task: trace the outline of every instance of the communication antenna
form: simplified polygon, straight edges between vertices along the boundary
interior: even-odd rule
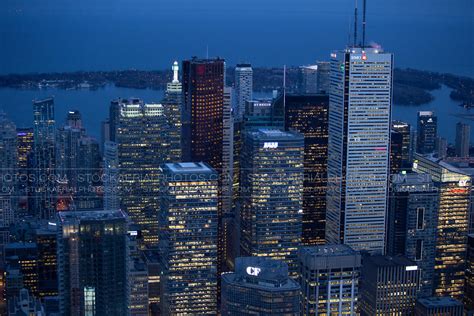
[[[366,0],[363,0],[363,13],[362,30],[362,48],[365,48],[365,44],[366,30]]]
[[[358,19],[358,2],[359,1],[355,0],[354,18],[354,37],[353,46],[355,47],[357,44],[357,37]]]

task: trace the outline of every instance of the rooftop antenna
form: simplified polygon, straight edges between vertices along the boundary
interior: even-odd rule
[[[355,0],[354,18],[354,33],[353,46],[355,47],[357,44],[357,36],[358,18],[358,2],[359,1]]]
[[[366,28],[366,0],[363,0],[363,13],[362,30],[362,47],[364,50],[365,46]]]

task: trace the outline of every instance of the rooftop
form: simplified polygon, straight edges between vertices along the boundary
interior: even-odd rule
[[[449,297],[429,297],[427,298],[422,298],[418,299],[418,303],[421,304],[426,307],[430,308],[439,307],[458,306],[462,306],[462,303],[453,298]]]
[[[303,255],[306,255],[323,257],[332,256],[341,256],[354,255],[358,253],[349,246],[342,244],[335,245],[327,245],[315,246],[301,247],[299,252]]]
[[[304,137],[300,134],[296,132],[290,131],[284,131],[280,129],[264,128],[258,128],[256,131],[252,132],[253,137],[266,140],[272,140],[293,139],[299,139]]]
[[[377,256],[372,256],[367,258],[366,260],[370,261],[376,265],[382,267],[395,266],[399,266],[416,267],[415,271],[417,267],[416,263],[403,256],[395,256],[393,257],[389,256],[375,255]]]
[[[89,211],[67,211],[58,213],[59,220],[62,222],[66,222],[72,220],[92,220],[96,221],[116,219],[126,219],[127,217],[123,211],[119,210],[93,210]]]
[[[210,166],[203,162],[182,162],[180,163],[168,163],[163,166],[163,169],[166,170],[166,169],[174,173],[183,174],[193,174],[197,173],[206,174],[213,174],[216,172]]]

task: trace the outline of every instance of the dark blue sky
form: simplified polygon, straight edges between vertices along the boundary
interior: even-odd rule
[[[0,73],[138,68],[143,69],[167,68],[172,60],[187,58],[193,55],[205,55],[207,45],[211,56],[223,56],[231,65],[241,61],[248,61],[256,65],[268,66],[293,65],[310,63],[318,59],[327,59],[331,50],[345,47],[352,22],[354,0],[115,0],[2,0],[0,14]],[[368,0],[368,41],[377,42],[396,54],[396,65],[463,74],[474,76],[474,5],[472,0]]]

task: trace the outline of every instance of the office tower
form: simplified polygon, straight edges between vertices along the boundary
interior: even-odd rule
[[[418,111],[417,128],[417,153],[424,154],[429,154],[434,152],[436,148],[437,132],[437,117],[434,112],[428,111]]]
[[[149,310],[152,315],[159,315],[160,306],[161,288],[161,283],[160,285],[161,277],[161,269],[160,258],[159,254],[157,250],[146,250],[144,252],[145,262],[147,267],[148,281],[148,294]]]
[[[170,157],[177,157],[180,161],[182,156],[181,147],[181,131],[182,127],[181,120],[182,94],[182,85],[179,81],[179,69],[178,62],[176,61],[172,65],[173,75],[173,80],[167,84],[167,87],[163,101],[164,113],[166,119],[167,133],[167,141],[169,144]]]
[[[149,294],[148,289],[148,270],[144,260],[143,252],[140,251],[138,242],[139,238],[138,232],[131,228],[128,232],[129,260],[128,268],[129,267],[128,277],[130,289],[130,297],[129,306],[130,314],[135,316],[148,316],[148,298]]]
[[[470,176],[452,165],[442,160],[416,154],[413,166],[413,170],[418,173],[422,173],[431,175],[439,194],[435,263],[435,270],[433,284],[436,296],[450,296],[454,298],[462,298],[463,293],[465,269],[465,259],[467,248],[467,236],[469,225],[469,214],[471,190],[471,182]]]
[[[456,137],[455,142],[456,156],[459,157],[469,157],[470,135],[470,125],[462,122],[458,122],[456,125]]]
[[[400,133],[393,130],[391,131],[390,148],[390,175],[397,174],[402,171],[403,149],[403,135]]]
[[[420,298],[416,303],[415,312],[415,316],[438,316],[442,315],[457,316],[463,316],[464,312],[462,303],[450,297],[432,297],[428,298]]]
[[[326,227],[326,242],[331,243],[344,243],[357,250],[367,250],[373,253],[384,253],[388,178],[389,168],[390,118],[392,94],[393,55],[375,48],[350,48],[344,51],[332,53],[331,66],[331,88],[329,110],[328,177]]]
[[[119,180],[119,167],[118,148],[117,143],[109,141],[104,143],[104,197],[104,201],[103,205],[105,210],[116,209],[120,209],[120,203]]]
[[[464,298],[464,303],[468,311],[474,311],[474,234],[470,234],[468,237],[468,247],[466,263],[467,263],[466,274],[466,278]]]
[[[408,123],[396,120],[393,120],[391,126],[392,130],[400,134],[401,134],[402,139],[401,158],[402,162],[401,164],[402,170],[411,170],[414,144],[413,145],[414,138],[412,135],[411,127]]]
[[[18,218],[22,218],[31,213],[30,206],[31,208],[30,197],[31,193],[29,189],[30,187],[29,175],[33,174],[34,171],[30,169],[32,166],[34,139],[34,135],[33,128],[17,128],[17,139],[18,171],[18,191],[19,195],[18,208]]]
[[[124,212],[115,210],[98,211],[58,212],[58,263],[60,310],[62,315],[128,315],[129,298],[128,273],[128,258],[127,218]]]
[[[420,288],[418,297],[430,297],[433,293],[433,286],[432,282],[434,275],[436,240],[436,231],[438,220],[438,191],[433,182],[430,175],[422,174],[399,174],[391,176],[391,195],[389,200],[389,204],[387,242],[387,253],[392,256],[401,255],[416,262],[420,270]]]
[[[241,236],[241,252],[243,256],[259,256],[282,260],[288,264],[291,276],[295,276],[297,269],[297,249],[301,242],[302,224],[302,211],[304,143],[303,135],[296,132],[285,132],[280,130],[263,128],[246,133],[242,150],[241,179],[241,189],[242,208],[240,214]]]
[[[246,102],[246,109],[245,114],[243,118],[242,131],[247,131],[256,129],[264,127],[284,128],[284,125],[279,122],[274,124],[273,115],[273,109],[274,105],[272,99],[255,99]],[[280,103],[276,103],[275,102],[276,106],[280,106]]]
[[[218,173],[204,163],[173,163],[162,165],[163,173],[161,184],[161,210],[159,218],[159,250],[161,258],[161,315],[189,314],[217,314],[217,291],[218,239]]]
[[[21,279],[21,287],[27,288],[30,292],[32,294],[36,296],[38,293],[39,278],[38,273],[38,249],[36,243],[26,242],[16,242],[5,245],[4,254],[4,261],[8,275],[13,269],[18,271],[19,278],[15,279]],[[7,298],[11,297],[7,290]],[[7,277],[7,289],[9,286]]]
[[[330,88],[330,75],[331,63],[326,61],[318,61],[316,64],[318,69],[316,70],[318,71],[317,76],[317,92],[320,93],[329,94]]]
[[[246,101],[252,100],[253,90],[253,72],[252,68],[250,64],[237,64],[235,70],[235,87],[235,98],[236,112],[238,117],[243,117],[245,113],[245,105]]]
[[[325,244],[326,198],[327,172],[328,136],[328,115],[329,97],[326,95],[300,95],[286,94],[285,107],[285,130],[294,130],[304,135],[304,171],[303,194],[303,213],[302,218],[303,228],[302,242],[307,245],[316,244]],[[277,106],[283,102],[283,95],[274,102]]]
[[[37,100],[33,101],[34,128],[34,145],[33,149],[34,155],[34,160],[35,180],[33,184],[34,191],[32,195],[33,207],[36,216],[43,219],[54,219],[56,210],[55,177],[56,156],[55,158],[55,130],[54,107],[54,98],[48,98],[43,100]]]
[[[133,103],[137,104],[141,103],[141,99],[132,98],[128,100],[119,98],[115,100],[112,100],[109,106],[109,119],[108,117],[109,123],[109,140],[115,142],[118,140],[116,138],[117,134],[117,130],[119,125],[119,121],[121,108],[121,104],[126,103]]]
[[[57,261],[57,230],[55,225],[47,224],[49,225],[37,229],[33,237],[37,247],[38,259],[38,296],[42,298],[45,297],[58,295],[58,284]]]
[[[258,257],[242,257],[236,259],[235,272],[222,274],[222,288],[221,309],[222,315],[294,315],[292,316],[300,315],[300,287],[297,282],[292,279],[288,276],[288,267],[286,263],[282,261]]]
[[[442,137],[438,137],[436,140],[436,153],[437,157],[443,159],[447,157],[447,152],[448,146],[447,141],[446,139]]]
[[[318,93],[318,65],[309,65],[307,66],[303,66],[299,67],[299,86],[298,93],[303,94],[314,94]]]
[[[361,255],[348,246],[344,245],[320,245],[320,246],[301,247],[298,254],[299,264],[299,280],[303,294],[302,301],[302,315],[355,315],[357,305],[358,287],[361,265]]]
[[[202,161],[208,163],[213,168],[220,172],[222,167],[223,133],[223,113],[224,91],[224,60],[220,59],[194,59],[183,61],[183,111],[182,115],[183,141],[183,161]]]
[[[98,142],[95,138],[88,136],[84,136],[79,139],[78,148],[79,148],[78,165],[80,172],[83,176],[83,179],[79,179],[78,186],[79,192],[74,202],[77,210],[92,209],[100,209],[103,205],[103,198],[99,193],[101,190],[103,184],[101,180],[101,162],[100,147]]]
[[[5,113],[0,112],[0,177],[1,181],[0,202],[0,254],[2,246],[9,242],[9,225],[14,223],[15,219],[18,201],[17,195],[18,186],[18,182],[16,178],[18,169],[17,135],[15,124],[7,118]]]
[[[164,107],[160,104],[144,104],[141,100],[133,99],[121,101],[120,108],[119,124],[116,135],[118,146],[119,170],[120,174],[119,179],[121,206],[127,213],[135,224],[139,225],[144,237],[143,241],[144,245],[154,245],[158,242],[157,221],[159,206],[159,168],[161,164],[180,160],[180,156],[173,156],[167,141],[167,129],[166,118],[164,114]]]
[[[363,261],[360,288],[360,311],[362,316],[383,315],[411,315],[414,309],[419,285],[420,272],[416,263],[402,256],[394,257],[377,255],[370,257],[365,257]]]

